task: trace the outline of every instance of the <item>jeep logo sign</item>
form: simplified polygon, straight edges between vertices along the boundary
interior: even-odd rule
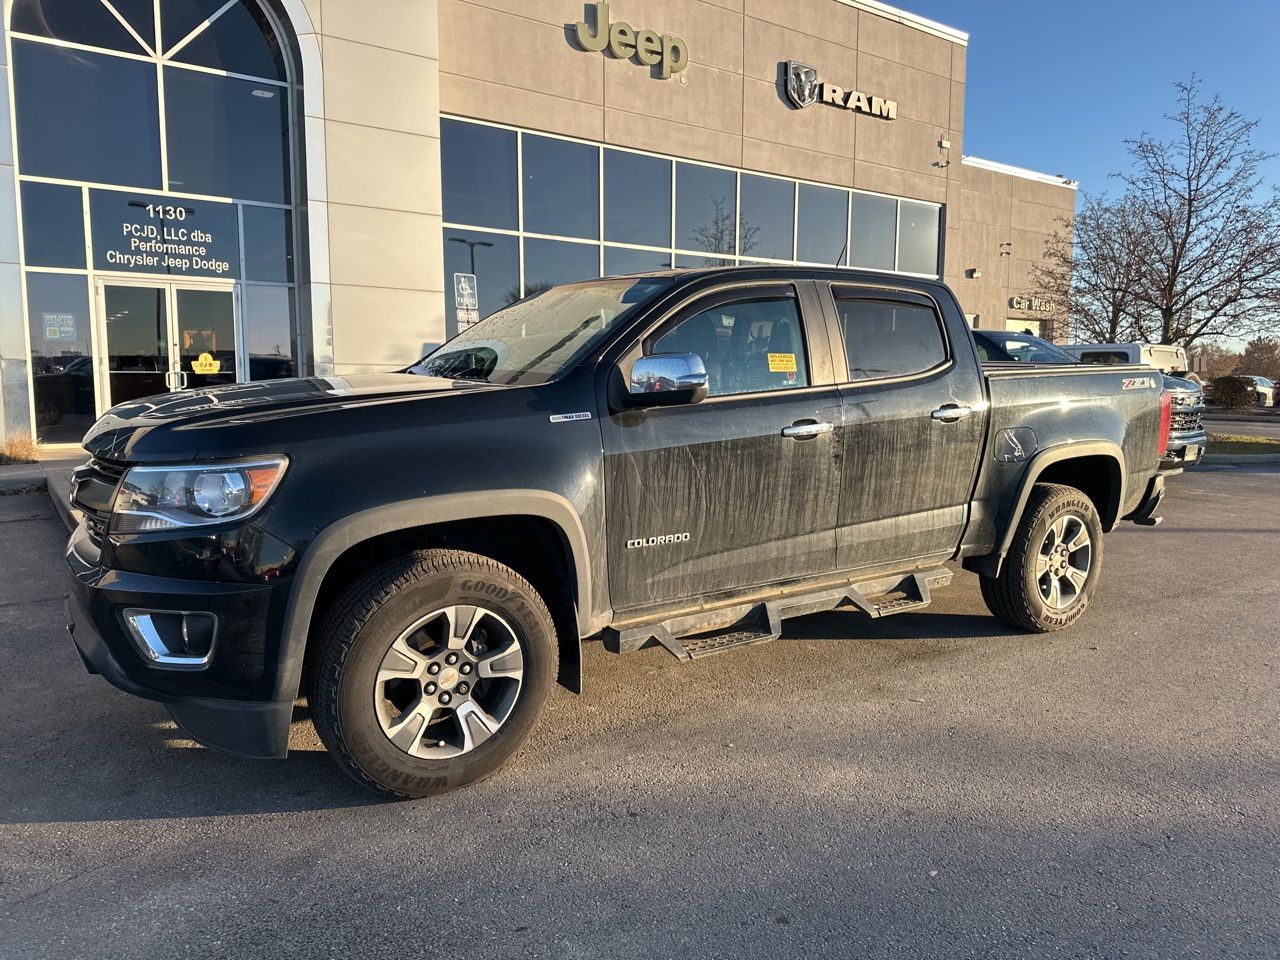
[[[659,67],[658,76],[666,79],[684,70],[688,63],[688,47],[682,39],[647,29],[637,30],[625,22],[610,23],[608,2],[596,2],[595,7],[595,28],[593,33],[588,23],[581,21],[575,24],[575,37],[582,49],[591,52],[600,52],[606,49],[617,59],[634,59],[640,64]]]
[[[855,90],[848,91],[837,85],[819,80],[817,70],[812,66],[796,61],[786,61],[786,95],[797,109],[802,109],[814,103],[819,102],[889,120],[897,119],[897,102],[876,96],[870,96]]]

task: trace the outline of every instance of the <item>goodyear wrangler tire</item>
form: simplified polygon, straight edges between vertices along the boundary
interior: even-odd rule
[[[1075,487],[1037,483],[1027,503],[999,577],[980,579],[983,598],[991,612],[1006,623],[1029,632],[1051,632],[1068,626],[1083,616],[1099,577],[1102,561],[1102,526],[1092,500]]]
[[[344,772],[369,789],[397,798],[423,797],[485,779],[505,763],[528,736],[544,706],[557,673],[558,646],[551,616],[535,588],[511,569],[476,553],[425,549],[389,563],[358,580],[337,603],[321,627],[309,694],[315,725],[327,749]]]

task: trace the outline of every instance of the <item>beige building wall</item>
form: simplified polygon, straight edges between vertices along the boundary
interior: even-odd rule
[[[1076,191],[1073,185],[1049,182],[1041,175],[965,157],[959,189],[948,208],[947,253],[944,279],[956,293],[964,311],[981,328],[1005,329],[1011,324],[1057,340],[1066,337],[1065,323],[1056,314],[1014,309],[1010,300],[1034,293],[1034,268],[1052,234],[1066,230],[1065,221],[1074,214]]]
[[[303,314],[310,317],[316,373],[323,376],[400,368],[443,339],[444,313],[439,144],[438,15],[434,0],[293,0],[304,3],[311,33],[305,35],[296,12],[290,17],[299,36],[303,62],[307,198],[304,213],[311,276]]]
[[[944,203],[951,185],[959,183],[964,97],[964,43],[902,23],[844,0],[612,0],[610,19],[680,37],[689,44],[689,68],[664,81],[636,62],[581,50],[572,39],[572,25],[579,20],[594,22],[590,4],[560,0],[440,0],[440,108],[446,113],[504,123],[682,157]],[[898,119],[889,121],[817,104],[797,111],[783,97],[780,62],[793,59],[815,66],[823,80],[898,101]],[[950,151],[940,150],[939,140],[950,140]]]

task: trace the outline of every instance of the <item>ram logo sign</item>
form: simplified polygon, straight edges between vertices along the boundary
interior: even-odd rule
[[[798,61],[785,61],[785,86],[787,97],[798,110],[818,102],[888,120],[894,120],[897,116],[897,102],[877,96],[871,96],[856,90],[848,90],[835,84],[819,80],[817,68]]]

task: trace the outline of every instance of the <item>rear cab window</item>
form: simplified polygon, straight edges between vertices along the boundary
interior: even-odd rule
[[[933,303],[925,297],[907,293],[860,293],[833,289],[835,307],[844,343],[850,382],[894,379],[925,374],[947,364],[949,353],[941,319]]]

